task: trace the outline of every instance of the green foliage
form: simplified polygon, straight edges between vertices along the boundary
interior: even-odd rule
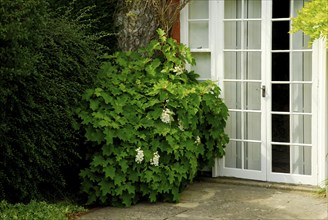
[[[49,3],[51,8],[56,11],[56,14],[63,15],[74,21],[78,22],[79,26],[84,28],[86,32],[95,37],[95,40],[100,44],[104,46],[104,50],[109,53],[113,53],[117,48],[117,28],[114,23],[116,13],[118,6],[118,4],[121,0],[58,0],[47,0]]]
[[[324,37],[328,38],[328,4],[327,0],[313,0],[304,4],[304,8],[298,12],[298,16],[292,19],[293,23],[292,24],[292,28],[291,33],[295,33],[298,31],[303,31],[306,35],[310,36],[310,46],[315,39],[319,39],[320,37]],[[328,40],[326,43],[328,49]]]
[[[317,193],[321,196],[326,197],[328,197],[328,179],[326,179],[326,181],[325,179],[321,185],[323,185],[318,189]]]
[[[178,202],[179,198],[179,193],[195,176],[197,171],[205,166],[212,166],[215,157],[220,157],[224,155],[224,145],[228,142],[228,138],[224,131],[228,114],[227,107],[219,97],[220,91],[219,87],[211,81],[198,82],[196,73],[185,69],[186,63],[195,64],[188,48],[178,44],[171,38],[167,39],[163,31],[159,30],[159,40],[152,41],[147,48],[135,52],[117,53],[112,56],[107,56],[108,61],[103,63],[94,89],[88,89],[83,95],[83,106],[77,110],[85,130],[87,139],[93,143],[94,154],[90,156],[90,163],[88,168],[84,169],[81,173],[83,179],[82,190],[89,195],[88,204],[94,203],[129,206],[144,198],[153,202],[159,200]]]
[[[49,204],[45,202],[40,202],[32,201],[28,204],[20,204],[22,203],[14,204],[10,204],[5,201],[0,201],[0,220],[14,220],[12,219],[20,220],[46,220],[44,219],[51,220],[67,220],[69,216],[73,214],[73,213],[85,211],[84,207],[80,207],[72,204],[66,203]]]
[[[62,18],[56,18],[48,12],[47,3],[42,0],[1,0],[0,5],[0,139],[0,199],[6,199],[10,201],[18,201],[43,198],[48,194],[54,198],[65,189],[70,177],[75,178],[72,182],[78,182],[78,157],[80,135],[72,127],[72,110],[80,100],[80,94],[93,83],[93,79],[98,67],[97,55],[98,51],[98,46],[82,32],[77,25]]]

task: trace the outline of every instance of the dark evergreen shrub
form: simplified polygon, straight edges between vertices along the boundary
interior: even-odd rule
[[[118,9],[119,4],[118,3],[123,0],[46,0],[50,3],[50,7],[58,13],[60,14],[64,14],[69,17],[69,18],[78,22],[87,28],[87,32],[91,34],[97,38],[96,41],[103,46],[107,53],[114,53],[117,49],[117,29],[118,27],[114,25],[116,13]]]
[[[51,196],[55,197],[64,192],[69,182],[74,183],[78,180],[79,149],[80,136],[72,127],[72,110],[78,103],[82,92],[93,83],[93,76],[98,64],[96,56],[99,52],[97,44],[93,43],[90,36],[85,35],[80,26],[62,17],[56,17],[49,13],[46,1],[40,0],[0,0],[0,7],[0,152],[0,199],[6,199],[10,201],[27,201],[31,199],[43,199]]]

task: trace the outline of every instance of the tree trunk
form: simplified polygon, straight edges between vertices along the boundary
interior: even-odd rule
[[[120,0],[118,12],[116,18],[119,29],[118,34],[118,47],[123,51],[130,51],[135,50],[141,47],[145,47],[152,39],[156,38],[156,29],[161,28],[169,35],[172,27],[179,17],[179,11],[191,0],[124,0]]]
[[[158,21],[154,12],[151,8],[151,4],[146,0],[135,0],[129,1],[125,0],[121,0],[119,11],[117,17],[117,23],[119,27],[118,36],[118,47],[123,51],[128,51],[135,50],[138,48],[146,46],[155,36],[156,30],[159,26]]]

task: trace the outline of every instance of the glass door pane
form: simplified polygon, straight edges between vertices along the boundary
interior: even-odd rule
[[[311,160],[312,154],[311,147],[307,146],[293,146],[292,151],[292,163],[293,167],[292,172],[294,174],[311,175],[312,174],[311,169],[311,165],[312,161]]]
[[[226,148],[225,163],[225,167],[232,168],[237,168],[241,169],[242,167],[242,142],[238,141],[230,141]]]
[[[252,80],[261,80],[261,66],[262,68],[261,62],[262,64],[261,52],[246,52],[245,55],[245,61],[248,65],[245,74],[245,79]]]
[[[244,168],[248,170],[256,170],[260,171],[261,169],[261,143],[253,143],[249,142],[251,143],[245,143],[245,156],[244,154],[245,159],[244,162],[245,160]]]
[[[248,18],[261,18],[261,0],[226,0],[224,4],[225,5],[224,12],[224,17],[225,19],[229,19]]]
[[[300,52],[298,51],[296,52],[292,52],[291,54],[292,72],[291,72],[293,80],[296,81],[311,81],[312,79],[312,52],[310,51],[304,51]]]
[[[272,145],[272,172],[285,173],[290,173],[290,147],[285,145]]]

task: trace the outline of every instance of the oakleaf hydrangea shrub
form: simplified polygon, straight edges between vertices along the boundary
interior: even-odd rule
[[[78,111],[81,123],[86,132],[86,138],[93,143],[94,154],[90,156],[90,162],[89,167],[81,171],[82,183],[82,190],[88,194],[88,204],[96,203],[118,206],[129,206],[141,200],[179,202],[179,193],[184,187],[193,180],[198,170],[206,166],[212,166],[216,157],[222,157],[224,153],[224,146],[228,143],[228,138],[224,131],[228,114],[227,107],[219,96],[221,89],[212,81],[198,82],[196,73],[185,69],[186,63],[195,64],[188,48],[172,39],[166,37],[162,30],[158,30],[159,39],[151,42],[148,47],[134,52],[119,52],[111,56],[107,56],[108,61],[104,62],[98,76],[95,88],[87,90],[83,95],[83,105]]]

